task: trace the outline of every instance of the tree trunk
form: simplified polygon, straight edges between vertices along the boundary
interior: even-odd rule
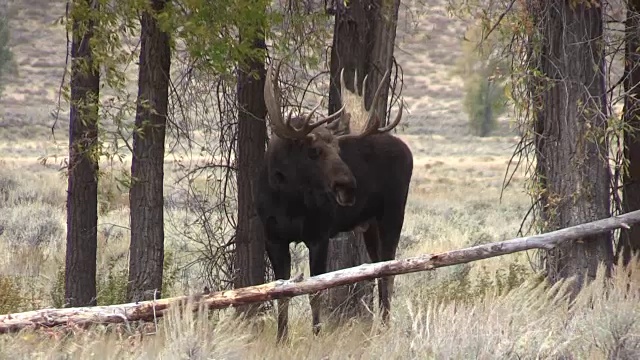
[[[95,24],[93,20],[79,20],[90,18],[86,13],[97,11],[93,1],[74,1],[71,12],[73,20],[72,39],[71,101],[70,110],[67,215],[67,239],[65,273],[65,302],[70,306],[96,305],[96,270],[98,157],[96,153],[98,142],[97,125],[98,119],[99,73],[93,57],[90,44]]]
[[[549,82],[548,87],[542,94],[542,108],[539,112],[535,145],[537,153],[537,168],[539,177],[545,179],[542,196],[543,218],[549,231],[608,217],[610,213],[608,154],[608,143],[602,138],[607,125],[605,92],[602,6],[585,6],[582,1],[574,7],[564,0],[555,0],[546,4],[542,18],[543,43],[540,63],[542,71]],[[613,259],[612,242],[610,233],[585,237],[575,244],[561,246],[548,252],[546,262],[548,278],[553,282],[575,276],[577,281],[572,286],[573,294],[577,293],[584,281],[595,277],[598,264],[603,263],[609,270]]]
[[[128,297],[132,301],[146,300],[161,297],[164,259],[163,182],[164,147],[168,96],[171,51],[169,41],[169,34],[161,30],[155,16],[165,8],[167,0],[152,0],[150,11],[143,12],[141,23],[141,47],[139,61],[139,91],[133,143],[133,156],[131,168],[132,182],[130,193],[130,208],[131,232]]]
[[[361,282],[337,287],[328,290],[325,295],[327,300],[327,307],[322,309],[325,313],[323,318],[326,318],[328,323],[333,323],[333,325],[338,325],[351,318],[359,317],[362,318],[371,318],[371,309],[373,309],[373,295],[374,279]],[[367,252],[362,232],[344,232],[331,239],[329,244],[327,262],[327,271],[329,272],[352,267],[371,262]]]
[[[640,74],[640,53],[638,49],[640,45],[640,0],[629,0],[627,4],[625,70],[626,76],[624,84],[625,90],[625,99],[623,115],[627,126],[633,130],[624,132],[624,157],[628,162],[628,168],[623,177],[623,212],[640,209]],[[634,226],[630,229],[622,231],[617,251],[616,258],[621,256],[624,265],[628,264],[633,254],[640,252],[640,226]]]
[[[493,120],[493,113],[492,102],[493,98],[492,94],[493,88],[493,83],[486,78],[482,80],[486,90],[481,96],[483,97],[484,107],[482,123],[481,128],[481,132],[480,136],[484,137],[488,136],[491,132],[491,124]]]
[[[357,0],[349,3],[349,8],[342,9],[336,13],[330,67],[330,87],[328,113],[333,113],[341,107],[339,82],[341,69],[346,69],[344,74],[347,88],[353,91],[354,70],[358,72],[360,90],[364,74],[369,72],[370,65],[369,58],[372,49],[370,39],[372,35],[370,28],[371,11],[365,10],[369,1]],[[367,308],[373,308],[373,280],[350,285],[340,286],[326,291],[327,306],[322,309],[327,312],[324,317],[328,323],[340,324],[347,318],[370,316]],[[355,266],[371,261],[366,250],[362,234],[357,232],[344,232],[334,238],[330,239],[327,260],[327,272]],[[366,101],[370,101],[368,96]]]
[[[340,4],[336,13],[330,68],[331,78],[329,109],[340,109],[339,95],[340,89],[338,83],[341,68],[345,68],[345,80],[349,89],[353,90],[353,72],[357,70],[359,90],[362,90],[362,81],[365,75],[368,75],[367,86],[370,92],[365,99],[366,107],[370,106],[373,99],[373,92],[381,81],[384,74],[391,66],[393,62],[393,52],[395,43],[398,13],[400,1],[386,2],[379,0],[357,0],[349,3],[349,8],[342,8]],[[379,100],[377,112],[385,120],[387,111],[389,78],[387,78]]]
[[[266,106],[263,97],[266,74],[263,55],[258,58],[248,58],[245,63],[239,64],[237,90],[238,112],[237,173],[238,195],[238,219],[235,242],[234,287],[238,288],[265,283],[265,242],[263,228],[257,214],[253,196],[253,183],[263,162],[267,136],[265,119],[266,115]],[[261,32],[259,34],[251,33],[242,33],[240,41],[250,41],[252,48],[267,52],[264,36]],[[238,308],[242,312],[256,313],[256,306]]]
[[[365,99],[366,106],[370,106],[374,91],[392,62],[393,50],[395,40],[399,0],[383,5],[383,1],[357,0],[349,3],[349,8],[342,8],[340,4],[336,13],[333,42],[331,54],[330,74],[329,114],[341,108],[339,79],[341,69],[346,69],[344,74],[347,88],[353,91],[354,71],[358,73],[358,90],[362,90],[363,76],[368,75],[367,93]],[[329,317],[339,323],[346,319],[358,316],[370,316],[373,305],[373,281],[365,281],[357,284],[333,288],[327,292]],[[328,271],[355,266],[371,261],[367,253],[362,234],[358,232],[344,232],[329,241]],[[386,120],[386,112],[389,80],[387,78],[380,97],[378,113],[382,120]]]
[[[370,89],[375,89],[382,80],[383,75],[393,64],[395,42],[400,0],[387,1],[379,0],[373,0],[373,6],[375,10],[373,25],[373,48],[370,55],[371,63],[369,74],[367,88]],[[385,124],[388,120],[387,114],[388,96],[388,90],[390,82],[390,77],[385,79],[384,89],[377,105],[377,112]],[[371,97],[367,97],[367,107],[374,98],[371,93]]]

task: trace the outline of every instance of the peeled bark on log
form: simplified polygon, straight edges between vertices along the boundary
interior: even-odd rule
[[[302,280],[280,280],[260,285],[194,296],[185,296],[118,305],[37,310],[14,314],[0,315],[0,333],[14,332],[27,328],[40,328],[71,324],[83,326],[101,323],[121,323],[140,320],[151,321],[164,315],[170,307],[189,307],[193,312],[204,306],[209,309],[217,309],[307,294],[339,286],[386,276],[411,273],[475,261],[531,249],[550,249],[561,243],[607,232],[619,228],[629,228],[630,224],[640,223],[640,210],[543,234],[475,246],[433,255],[429,254],[410,258],[362,265],[328,273]]]

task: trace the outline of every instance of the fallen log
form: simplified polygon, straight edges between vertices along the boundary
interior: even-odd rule
[[[629,225],[640,222],[640,210],[543,234],[519,238],[435,254],[428,254],[410,258],[362,265],[331,272],[305,279],[279,280],[255,286],[192,296],[184,296],[117,305],[38,310],[12,314],[0,315],[0,333],[14,332],[27,328],[38,328],[72,324],[80,326],[85,326],[93,324],[122,323],[141,320],[150,321],[163,316],[172,307],[191,307],[192,312],[202,307],[217,309],[307,294],[334,287],[385,276],[405,274],[470,262],[531,249],[550,249],[563,242],[575,240],[620,228],[629,228]]]

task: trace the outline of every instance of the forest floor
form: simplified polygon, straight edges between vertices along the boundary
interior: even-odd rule
[[[275,322],[272,312],[262,319],[263,327],[253,328],[232,318],[232,311],[217,311],[214,315],[191,317],[176,311],[160,321],[152,334],[141,336],[135,330],[103,328],[69,334],[58,330],[0,336],[0,358],[97,358],[101,359],[204,358],[296,358],[329,359],[356,358],[477,358],[640,358],[640,314],[637,307],[640,295],[621,290],[629,279],[625,274],[615,274],[612,280],[616,285],[604,299],[601,291],[604,280],[600,278],[569,307],[565,298],[544,287],[531,266],[536,263],[536,252],[520,253],[427,272],[396,277],[391,328],[382,328],[376,315],[372,324],[355,322],[313,338],[308,297],[294,298],[291,313],[291,345],[275,347]],[[395,56],[404,69],[404,95],[409,111],[405,118],[408,128],[397,133],[410,147],[414,156],[414,171],[398,258],[437,252],[516,237],[531,204],[523,168],[517,171],[506,190],[503,184],[509,160],[519,140],[506,119],[492,135],[481,139],[470,134],[462,107],[463,90],[462,79],[452,74],[452,67],[461,53],[460,43],[466,24],[447,15],[447,0],[431,0],[421,4],[403,2]],[[18,66],[0,102],[0,313],[55,306],[61,302],[66,228],[66,180],[61,171],[67,151],[67,112],[63,112],[52,137],[53,116],[65,62],[65,33],[54,21],[64,14],[64,1],[14,0],[12,4],[11,39]],[[131,166],[126,160],[101,163],[105,176],[100,185],[98,284],[101,304],[121,299],[128,261],[128,192],[117,184],[116,175]],[[169,296],[200,291],[206,282],[187,266],[198,253],[184,236],[185,209],[167,206],[166,247],[171,256]],[[166,157],[166,199],[181,197],[174,180],[180,174],[179,160]],[[298,245],[294,259],[296,270],[306,270],[303,245]],[[630,281],[640,283],[637,272]]]

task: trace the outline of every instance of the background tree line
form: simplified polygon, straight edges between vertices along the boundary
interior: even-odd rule
[[[3,79],[6,73],[7,73],[13,69],[15,65],[13,61],[13,55],[9,47],[9,31],[8,18],[6,13],[6,9],[2,6],[0,6],[0,96],[2,96],[2,92],[4,83]]]

